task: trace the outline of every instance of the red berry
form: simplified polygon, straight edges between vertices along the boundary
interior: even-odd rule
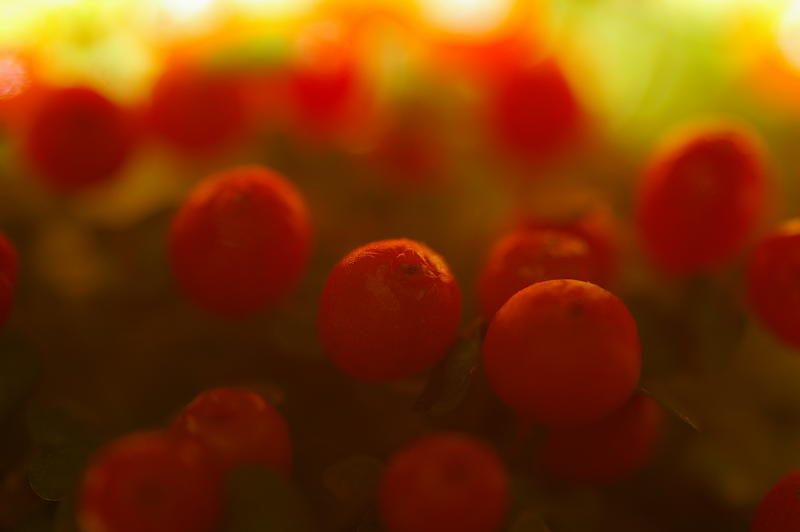
[[[761,240],[750,257],[747,269],[747,293],[750,306],[758,318],[763,323],[780,339],[796,348],[800,348],[800,219],[794,219],[785,223],[778,229]]]
[[[288,476],[291,469],[292,453],[288,426],[282,416],[258,394],[244,389],[230,388],[218,388],[202,393],[183,409],[171,426],[172,433],[177,436],[197,438],[219,458],[225,471],[241,466],[257,464],[273,468]]]
[[[242,315],[255,313],[274,303],[292,287],[303,271],[309,258],[311,242],[311,230],[308,212],[301,196],[291,184],[274,171],[258,166],[245,166],[227,170],[212,176],[193,191],[176,216],[171,227],[169,253],[173,273],[187,296],[198,305],[221,314]]]
[[[78,521],[83,532],[203,532],[216,530],[221,512],[221,482],[206,449],[197,442],[176,440],[160,433],[148,432],[129,435],[115,441],[100,450],[93,458],[84,476],[78,508]]]
[[[797,495],[800,491],[800,469],[789,474],[776,483],[766,495],[758,506],[752,525],[752,532],[785,532],[800,530],[800,499]]]
[[[313,28],[305,35],[301,36],[301,55],[289,73],[288,84],[289,111],[294,124],[304,136],[317,140],[338,139],[354,132],[363,122],[371,107],[371,96],[367,88],[366,79],[355,50],[359,49],[345,34],[348,30],[321,23],[318,28]],[[350,39],[357,39],[351,35]]]
[[[561,155],[581,137],[584,119],[583,111],[571,86],[559,65],[552,59],[545,59],[529,67],[518,67],[500,75],[490,89],[486,106],[486,121],[489,135],[500,150],[523,163],[538,165],[550,162]]]
[[[59,191],[70,192],[108,181],[116,176],[131,154],[134,145],[135,129],[130,115],[100,94],[84,86],[53,90],[43,98],[34,111],[24,141],[24,151],[27,161],[43,183]]]
[[[526,209],[518,213],[517,225],[521,228],[534,229],[550,229],[571,234],[586,242],[589,247],[595,266],[595,278],[591,281],[602,286],[607,287],[613,284],[619,270],[619,240],[617,222],[610,208],[604,203],[590,197],[579,191],[576,198],[572,190],[555,196],[551,194],[546,195],[539,201],[548,201],[549,206],[539,206],[533,209]],[[555,212],[565,208],[567,212]],[[560,201],[568,205],[557,205]],[[554,212],[545,212],[549,209]]]
[[[196,157],[215,153],[225,150],[244,138],[249,127],[246,93],[234,77],[227,74],[205,72],[196,67],[176,66],[166,71],[156,83],[153,89],[147,115],[150,126],[157,135],[174,149],[186,156]]]
[[[509,479],[504,466],[493,450],[477,439],[461,434],[442,433],[423,437],[400,451],[390,460],[383,474],[379,495],[380,516],[388,532],[435,532],[448,531],[471,532],[489,532],[501,530],[509,504]]]
[[[394,118],[379,132],[376,144],[367,156],[376,172],[388,183],[402,189],[414,189],[439,183],[447,179],[446,156],[437,122],[429,116],[421,116],[422,110],[408,110],[408,115]]]
[[[319,329],[323,346],[340,369],[354,377],[372,381],[380,381],[404,378],[421,372],[445,356],[456,335],[461,313],[461,295],[456,281],[443,259],[423,244],[409,240],[401,239],[371,243],[352,251],[336,265],[327,280],[322,295],[319,318]]]
[[[489,319],[510,297],[523,288],[540,281],[555,279],[574,279],[596,282],[597,278],[597,266],[587,243],[578,237],[564,232],[549,230],[528,230],[524,229],[510,232],[496,242],[490,251],[479,278],[478,293],[482,314]]]
[[[654,262],[667,273],[680,276],[712,271],[724,265],[739,251],[762,213],[765,193],[765,170],[759,142],[750,132],[737,126],[721,123],[683,131],[669,139],[650,161],[642,177],[637,197],[636,218],[642,244]]]
[[[642,466],[652,455],[659,440],[663,422],[661,407],[653,399],[637,393],[622,407],[608,416],[585,425],[551,429],[539,453],[539,460],[544,471],[551,477],[568,481],[597,483],[609,481],[628,475]]]
[[[11,311],[13,302],[15,289],[19,266],[17,253],[13,245],[6,236],[0,233],[0,326],[6,321]]]
[[[550,426],[577,425],[604,417],[622,405],[634,391],[639,375],[641,363],[639,338],[634,320],[623,303],[611,293],[593,284],[575,280],[550,280],[531,285],[512,296],[494,316],[484,341],[483,354],[487,377],[501,400],[520,414]]]

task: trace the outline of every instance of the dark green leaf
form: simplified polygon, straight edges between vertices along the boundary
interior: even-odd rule
[[[485,321],[476,319],[468,328],[450,352],[446,358],[435,370],[417,406],[425,410],[432,416],[436,417],[444,415],[455,410],[464,399],[468,391],[480,362],[482,340],[485,330]]]

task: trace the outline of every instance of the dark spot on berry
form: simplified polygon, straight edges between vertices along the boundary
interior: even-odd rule
[[[421,269],[420,265],[416,264],[400,264],[400,268],[402,272],[408,275],[414,275],[418,273]]]
[[[569,304],[566,311],[568,316],[573,319],[578,319],[584,316],[585,312],[585,306],[579,302],[574,302]]]

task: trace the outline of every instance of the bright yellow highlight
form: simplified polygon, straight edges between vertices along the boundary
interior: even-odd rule
[[[438,28],[449,32],[465,34],[483,34],[488,33],[500,26],[507,20],[514,6],[513,0],[421,0],[422,15]]]
[[[161,5],[170,18],[177,23],[191,23],[207,14],[213,5],[214,0],[161,0]]]
[[[778,44],[782,53],[790,64],[794,67],[800,69],[800,0],[792,2],[782,17],[778,29]]]

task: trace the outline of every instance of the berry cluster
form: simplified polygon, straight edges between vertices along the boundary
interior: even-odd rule
[[[530,44],[508,35],[483,47],[441,42],[435,52],[478,88],[467,113],[509,179],[501,182],[515,193],[505,224],[485,254],[465,245],[464,253],[480,263],[474,286],[459,285],[458,261],[441,242],[434,246],[406,237],[411,230],[351,242],[330,264],[316,259],[321,225],[337,222],[320,214],[295,175],[258,164],[238,165],[239,149],[259,142],[267,123],[315,156],[324,147],[345,152],[387,179],[385,184],[405,186],[446,182],[453,162],[437,113],[411,98],[388,114],[359,57],[360,25],[339,32],[319,31],[303,35],[303,59],[266,71],[215,69],[193,57],[175,59],[158,77],[144,103],[124,105],[87,86],[56,87],[37,81],[11,104],[0,100],[0,125],[12,132],[22,167],[65,204],[115,182],[147,142],[194,170],[196,164],[218,167],[184,197],[163,237],[163,254],[174,284],[199,317],[213,323],[251,323],[294,298],[308,271],[320,265],[326,274],[301,320],[311,330],[325,379],[340,379],[355,393],[404,387],[424,396],[452,365],[470,366],[458,376],[460,406],[469,411],[471,392],[479,396],[498,430],[468,430],[452,419],[425,421],[422,431],[399,448],[395,437],[363,510],[389,532],[494,532],[510,525],[519,509],[517,493],[529,473],[549,486],[605,486],[643,472],[668,434],[669,408],[646,385],[648,351],[637,312],[627,291],[627,266],[637,262],[667,290],[722,273],[742,289],[742,306],[774,339],[792,349],[800,349],[800,219],[789,219],[766,231],[773,193],[767,151],[755,127],[727,119],[692,123],[668,135],[652,150],[623,206],[592,195],[567,208],[538,197],[548,173],[595,140],[590,115],[559,56],[529,53]],[[309,459],[293,447],[292,419],[249,388],[227,387],[207,390],[188,403],[166,428],[134,432],[109,442],[92,456],[80,479],[76,515],[81,532],[213,532],[229,525],[231,502],[225,486],[238,471],[255,466],[291,482]],[[800,531],[800,472],[794,471],[774,485],[754,513],[752,532]],[[0,234],[0,326],[11,316],[21,267],[13,243]],[[478,330],[477,339],[464,350],[464,330]],[[477,327],[463,327],[475,307]],[[474,365],[460,359],[472,348]]]

